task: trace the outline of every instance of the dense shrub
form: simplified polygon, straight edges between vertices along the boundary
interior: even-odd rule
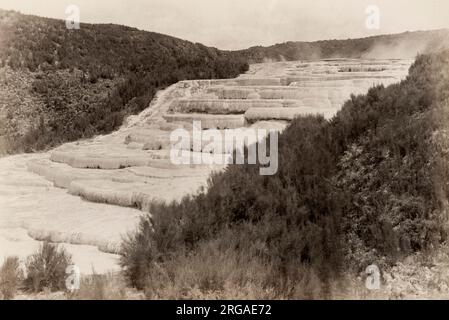
[[[400,84],[391,86],[387,88],[379,87],[371,89],[367,95],[352,98],[332,122],[334,133],[339,149],[346,144],[344,156],[339,160],[339,171],[335,178],[335,187],[345,191],[344,214],[342,221],[343,233],[348,243],[347,249],[352,262],[363,260],[355,248],[360,247],[374,249],[378,255],[385,256],[392,261],[405,254],[434,247],[447,238],[447,223],[445,203],[449,194],[448,186],[444,181],[449,180],[447,155],[443,148],[447,140],[440,135],[447,131],[449,111],[447,101],[448,97],[449,54],[447,52],[436,55],[419,56],[411,68],[408,78]]]
[[[7,300],[13,299],[17,291],[21,285],[23,278],[23,273],[21,269],[18,257],[6,257],[0,269],[0,298]]]
[[[71,264],[71,256],[62,248],[57,245],[46,242],[44,242],[36,253],[28,257],[26,265],[26,272],[25,285],[28,290],[35,292],[39,292],[45,289],[55,291],[65,290],[66,286],[65,281],[67,276],[66,271],[67,267]]]
[[[226,284],[239,289],[253,284],[253,293],[266,290],[278,298],[327,297],[339,284],[341,270],[362,271],[371,263],[393,263],[405,254],[434,247],[447,238],[446,204],[449,193],[449,173],[446,136],[436,138],[447,130],[449,115],[449,51],[442,54],[419,56],[405,81],[385,88],[381,86],[374,87],[365,95],[353,96],[332,120],[327,121],[320,117],[297,118],[282,134],[279,141],[279,172],[273,176],[260,176],[257,165],[229,166],[225,172],[211,176],[207,191],[173,204],[154,204],[150,210],[153,215],[142,218],[139,230],[124,240],[121,262],[127,278],[133,286],[146,289],[149,297],[160,297],[181,290],[183,297],[210,296],[211,292],[224,297]],[[252,264],[265,271],[252,278],[243,271]],[[226,263],[231,263],[235,274],[242,276],[238,279],[219,268]],[[186,266],[202,270],[187,275],[181,270]],[[209,255],[221,263],[208,262],[200,267],[200,260],[208,261]]]

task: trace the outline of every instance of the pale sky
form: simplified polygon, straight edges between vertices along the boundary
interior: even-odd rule
[[[80,8],[81,21],[92,23],[113,23],[126,25],[149,31],[153,31],[223,49],[239,49],[257,45],[270,45],[287,41],[307,41],[331,39],[342,39],[408,31],[449,28],[449,0],[444,0],[0,0],[0,9],[12,9],[24,13],[56,18],[66,19],[65,8],[72,3]],[[377,5],[380,10],[380,28],[375,30],[368,29],[365,22],[368,16],[365,11],[369,5]]]

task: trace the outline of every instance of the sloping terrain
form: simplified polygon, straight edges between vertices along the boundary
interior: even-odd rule
[[[0,210],[1,234],[13,234],[19,227],[22,233],[32,238],[4,239],[9,248],[24,246],[23,255],[31,250],[25,243],[33,244],[32,239],[43,240],[95,247],[104,252],[114,254],[118,252],[121,236],[135,228],[142,212],[147,212],[154,201],[180,201],[185,195],[197,193],[201,187],[207,187],[207,180],[212,172],[223,170],[223,165],[173,165],[169,158],[170,145],[169,136],[174,129],[181,128],[192,130],[192,120],[200,120],[204,130],[214,127],[222,129],[245,127],[268,128],[282,131],[294,117],[310,114],[322,114],[330,119],[352,93],[363,93],[375,84],[388,84],[400,81],[406,74],[411,61],[405,60],[343,60],[300,62],[284,62],[252,65],[249,72],[235,79],[182,81],[158,93],[150,106],[137,116],[131,116],[119,130],[111,134],[65,144],[47,153],[11,156],[0,159],[0,181],[2,206]],[[106,258],[99,254],[91,263],[114,267],[112,255]],[[374,65],[383,71],[363,71],[366,65]],[[191,150],[191,155],[203,150]],[[282,116],[284,110],[287,116]]]
[[[3,93],[0,102],[0,143],[3,147],[0,153],[42,150],[65,142],[107,133],[119,128],[126,116],[138,113],[146,108],[158,90],[184,79],[202,79],[234,77],[247,70],[248,65],[245,60],[230,52],[223,51],[160,34],[117,25],[81,24],[80,30],[67,30],[65,21],[20,14],[16,12],[0,10],[0,88]]]

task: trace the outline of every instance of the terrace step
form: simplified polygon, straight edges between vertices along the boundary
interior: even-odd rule
[[[88,155],[81,153],[71,152],[55,151],[51,153],[50,159],[54,162],[65,163],[75,168],[84,168],[108,170],[119,169],[136,166],[152,166],[160,168],[171,168],[170,163],[167,161],[169,157],[169,153],[167,152],[157,154],[155,153],[149,153],[136,156],[131,155],[117,156],[95,155]]]
[[[79,196],[88,201],[135,208],[148,212],[150,207],[151,203],[160,201],[169,202],[181,200],[185,194],[191,194],[196,193],[199,188],[206,185],[204,177],[190,177],[188,178],[178,178],[173,180],[169,179],[159,180],[152,183],[131,182],[127,183],[108,180],[76,180],[71,183],[69,187],[68,192],[73,195]]]
[[[187,177],[204,177],[211,173],[207,170],[199,170],[185,165],[175,166],[169,169],[158,168],[146,166],[144,167],[131,167],[122,169],[110,170],[96,170],[90,169],[74,168],[66,164],[53,162],[49,160],[31,161],[27,165],[28,171],[35,173],[43,177],[47,180],[53,183],[56,187],[68,189],[73,181],[80,180],[109,180],[115,182],[134,182],[149,183],[155,179],[171,179]]]
[[[353,87],[365,89],[365,91],[374,86],[384,84],[382,85],[387,85],[392,84],[400,80],[396,78],[390,78],[388,79],[359,79],[337,80],[329,80],[325,81],[313,80],[301,80],[290,82],[288,86],[291,87],[300,87],[315,88],[332,87],[344,89]]]
[[[336,109],[332,108],[320,108],[302,107],[297,108],[252,108],[248,110],[245,114],[245,118],[248,123],[253,123],[258,121],[271,120],[280,120],[291,121],[298,116],[315,115],[319,114],[323,116],[328,119],[332,117],[336,113]]]
[[[397,78],[391,75],[373,75],[353,74],[343,75],[345,74],[331,75],[323,75],[318,75],[294,76],[284,77],[281,82],[285,85],[289,85],[294,82],[300,82],[315,81],[324,82],[328,81],[349,80],[359,79],[368,80],[392,80]]]
[[[248,86],[236,87],[211,87],[207,89],[207,94],[213,94],[219,99],[282,99],[286,100],[290,99],[304,101],[304,99],[347,99],[351,93],[362,93],[366,91],[366,89],[359,86],[350,86],[343,89],[335,86],[323,87],[305,87],[283,86],[256,86],[252,87]]]
[[[186,122],[191,123],[194,121],[201,121],[201,125],[203,129],[209,129],[213,128],[222,129],[230,129],[237,128],[245,126],[245,119],[243,115],[216,115],[193,113],[186,114],[180,113],[173,114],[167,114],[162,117],[168,122]]]
[[[246,112],[248,109],[256,107],[274,108],[281,107],[297,107],[302,106],[302,102],[298,100],[288,99],[177,99],[172,102],[169,111],[175,113],[206,113],[214,115],[215,114],[240,114]]]
[[[264,78],[245,78],[225,79],[207,80],[209,85],[213,85],[242,86],[250,86],[273,85],[281,85],[282,81],[280,77],[268,77]]]

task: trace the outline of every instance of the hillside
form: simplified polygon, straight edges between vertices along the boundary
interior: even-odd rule
[[[288,61],[318,59],[345,58],[373,58],[377,59],[388,58],[414,58],[418,52],[422,54],[440,51],[449,47],[449,30],[443,30],[408,32],[399,34],[375,36],[357,39],[337,40],[327,40],[312,42],[294,42],[292,41],[267,47],[258,46],[243,50],[237,51],[251,63],[258,63],[268,61]]]
[[[12,151],[28,151],[37,150],[100,133],[106,133],[118,128],[127,115],[138,113],[147,107],[157,90],[179,81],[189,79],[230,78],[247,70],[247,63],[231,53],[163,35],[118,25],[103,25],[81,24],[80,30],[66,30],[65,21],[20,14],[15,12],[0,10],[0,83],[2,94],[0,98],[0,124],[5,124],[0,133],[7,137],[9,144],[6,148]]]
[[[372,262],[380,267],[385,278],[405,257],[419,253],[423,264],[429,263],[425,254],[436,250],[447,239],[448,167],[448,152],[449,50],[442,53],[418,56],[406,79],[397,84],[373,87],[367,94],[352,96],[332,119],[327,120],[321,116],[300,117],[293,121],[279,137],[279,172],[274,176],[260,176],[258,166],[248,165],[228,166],[224,173],[217,173],[210,178],[207,190],[197,195],[185,197],[180,203],[152,204],[149,215],[141,219],[139,231],[123,244],[121,262],[129,282],[139,288],[145,288],[149,298],[229,297],[262,298],[328,298],[346,294],[351,288],[344,281],[348,276],[355,280]],[[392,279],[403,279],[411,283],[422,276],[403,269],[404,274],[391,274]],[[427,284],[438,294],[443,281],[432,282]]]
[[[246,71],[249,63],[268,61],[301,60],[342,57],[349,58],[388,58],[403,57],[414,58],[416,52],[426,52],[440,49],[449,43],[449,34],[447,30],[408,33],[357,39],[310,42],[290,42],[269,47],[255,47],[234,52],[223,51],[156,33],[143,31],[124,26],[108,24],[81,24],[81,30],[67,30],[64,21],[20,14],[15,12],[0,10],[0,85],[2,93],[0,97],[0,154],[40,150],[66,142],[110,132],[118,128],[128,115],[136,114],[147,107],[157,91],[181,80],[192,79],[231,78]]]

